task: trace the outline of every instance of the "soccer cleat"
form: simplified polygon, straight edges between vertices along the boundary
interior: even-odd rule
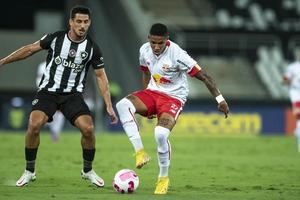
[[[154,192],[154,194],[167,194],[169,185],[169,179],[166,175],[166,177],[158,177],[158,180],[156,184],[156,188]]]
[[[150,156],[143,150],[145,149],[142,149],[140,150],[135,153],[136,159],[136,168],[140,169],[141,168],[149,162],[150,162]]]
[[[81,174],[82,178],[86,180],[88,180],[86,179],[90,180],[91,183],[98,187],[103,187],[104,185],[104,180],[96,174],[94,170],[90,170],[90,171],[85,173],[82,169]]]
[[[21,187],[27,185],[31,180],[32,182],[36,180],[36,175],[34,171],[33,173],[27,170],[25,170],[21,177],[19,179],[16,183],[17,188],[18,187]]]

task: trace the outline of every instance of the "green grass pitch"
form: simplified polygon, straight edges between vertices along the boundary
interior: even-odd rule
[[[63,133],[61,139],[56,143],[52,142],[47,132],[41,133],[41,141],[36,166],[37,180],[26,187],[18,188],[14,186],[15,182],[24,171],[24,134],[19,133],[1,132],[0,137],[0,200],[7,200],[61,200],[89,200],[109,199],[152,200],[158,199],[187,200],[217,200],[236,199],[241,200],[274,199],[287,200],[300,199],[300,155],[297,151],[295,138],[279,136],[262,136],[246,138],[214,138],[195,136],[187,137],[172,135],[170,139],[172,146],[172,159],[170,171],[170,189],[168,194],[163,196],[157,196],[153,194],[158,171],[155,140],[152,135],[142,135],[145,148],[152,157],[152,161],[142,169],[138,170],[134,168],[133,149],[125,134],[97,134],[97,149],[94,164],[94,169],[106,182],[105,188],[96,188],[87,181],[81,179],[80,174],[82,163],[79,133]],[[134,169],[139,176],[140,180],[140,186],[134,194],[119,194],[114,191],[111,184],[114,174],[119,170],[124,168]]]

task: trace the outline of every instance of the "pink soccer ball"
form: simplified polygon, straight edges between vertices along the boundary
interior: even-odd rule
[[[133,170],[127,169],[122,169],[116,173],[112,183],[115,190],[120,193],[131,193],[135,191],[138,188],[139,184],[139,180],[138,176]]]

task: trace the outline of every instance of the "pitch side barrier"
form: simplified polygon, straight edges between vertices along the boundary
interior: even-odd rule
[[[192,135],[215,136],[254,136],[262,134],[265,135],[271,134],[292,135],[295,127],[295,120],[292,114],[290,101],[237,101],[228,99],[230,110],[229,118],[225,119],[223,114],[217,111],[217,104],[211,99],[207,100],[189,100],[183,110],[172,133],[180,135]],[[25,130],[27,127],[28,118],[31,108],[31,102],[35,92],[33,91],[19,91],[17,96],[9,91],[1,91],[0,100],[0,129],[9,130]],[[147,119],[136,115],[140,125],[141,134],[152,134],[156,123],[156,119]],[[120,123],[116,126],[110,125],[109,120],[104,117],[103,122],[104,124],[104,128],[113,133],[123,131],[122,127]]]
[[[291,110],[289,101],[232,101],[228,100],[230,107],[230,113],[228,118],[224,120],[224,115],[217,111],[217,105],[211,100],[201,100],[197,101],[188,101],[178,120],[176,125],[171,134],[186,135],[220,136],[250,136],[274,134],[282,135],[286,134],[287,135],[292,134],[295,123]],[[141,134],[153,134],[153,129],[156,124],[156,119],[148,119],[137,116],[140,126]],[[122,126],[114,127],[108,125],[110,131],[122,131]]]

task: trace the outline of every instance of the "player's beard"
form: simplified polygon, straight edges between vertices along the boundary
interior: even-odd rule
[[[86,32],[86,30],[84,29],[79,29],[77,34],[80,38],[81,37],[85,36]]]

